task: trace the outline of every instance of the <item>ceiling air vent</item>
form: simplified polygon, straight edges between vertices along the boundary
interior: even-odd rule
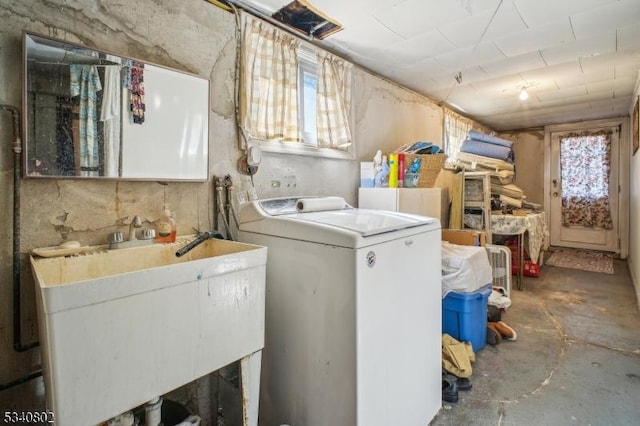
[[[306,35],[321,40],[337,32],[342,30],[342,26],[338,23],[314,8],[311,4],[304,0],[296,0],[283,7],[272,15],[273,18]]]

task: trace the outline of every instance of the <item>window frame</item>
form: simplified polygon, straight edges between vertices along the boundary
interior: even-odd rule
[[[317,147],[317,139],[313,142],[308,142],[305,135],[302,142],[292,142],[279,140],[268,140],[253,138],[249,138],[249,143],[259,146],[262,151],[271,153],[317,157],[334,159],[353,160],[356,158],[356,139],[353,133],[351,134],[352,142],[350,146],[343,150],[340,149]],[[298,67],[298,118],[303,135],[304,135],[304,84],[303,80],[304,72],[309,72],[317,75],[317,58],[318,48],[302,42],[298,49],[298,58],[299,62]],[[354,116],[354,104],[352,100],[349,115],[349,122],[353,130]]]

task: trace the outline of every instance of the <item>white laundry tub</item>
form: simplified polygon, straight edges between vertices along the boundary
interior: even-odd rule
[[[267,251],[266,247],[221,240],[207,240],[180,258],[174,253],[190,239],[170,244],[159,244],[115,250],[101,250],[70,257],[39,258],[32,255],[31,262],[38,293],[37,299],[42,356],[48,408],[55,413],[56,425],[93,425],[108,419],[240,359],[244,360],[243,366],[258,376],[249,378],[247,399],[258,396],[260,352],[264,345],[265,271]],[[245,413],[246,424],[256,424],[252,413]],[[251,410],[257,412],[257,402]]]

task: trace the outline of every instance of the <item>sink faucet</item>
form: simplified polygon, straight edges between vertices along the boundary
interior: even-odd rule
[[[132,241],[137,239],[136,234],[135,228],[140,228],[142,225],[142,220],[140,216],[136,215],[135,215],[132,220],[129,227],[129,236],[128,241]]]
[[[109,249],[116,249],[134,247],[145,245],[149,245],[154,243],[155,233],[155,229],[143,229],[142,234],[140,239],[137,238],[136,233],[136,228],[141,228],[143,224],[143,220],[140,216],[136,215],[132,218],[129,228],[128,240],[125,240],[122,232],[115,232],[109,235]]]
[[[220,239],[224,239],[223,235],[216,231],[206,231],[197,236],[195,239],[180,249],[176,253],[176,257],[180,257],[182,256],[194,248],[208,239],[213,238]]]

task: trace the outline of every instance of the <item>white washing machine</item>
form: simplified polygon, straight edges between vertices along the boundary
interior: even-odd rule
[[[351,208],[301,213],[296,210],[297,198],[282,198],[250,202],[240,210],[240,241],[267,246],[265,346],[263,352],[259,417],[261,426],[327,426],[426,426],[441,407],[441,227],[438,219],[399,213]]]

